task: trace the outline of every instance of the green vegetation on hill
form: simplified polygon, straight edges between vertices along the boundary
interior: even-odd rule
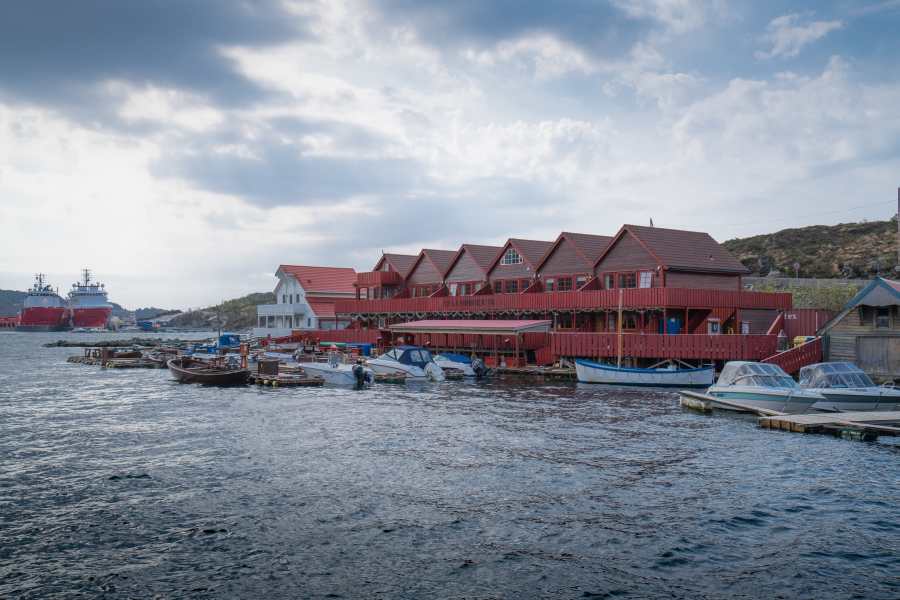
[[[16,316],[21,310],[26,293],[12,290],[0,290],[0,316]]]
[[[275,295],[271,292],[264,293],[253,293],[240,298],[229,300],[217,305],[198,310],[186,312],[172,319],[169,325],[177,327],[208,328],[216,328],[220,326],[224,330],[242,330],[254,327],[257,321],[256,305],[261,304],[275,303]]]
[[[879,273],[886,276],[892,276],[897,261],[896,246],[897,227],[896,219],[857,223],[847,223],[830,226],[819,225],[793,229],[786,229],[774,233],[727,241],[722,244],[756,275],[764,276],[773,271],[778,271],[787,277],[795,276],[794,263],[799,263],[799,277],[810,278],[868,278]]]

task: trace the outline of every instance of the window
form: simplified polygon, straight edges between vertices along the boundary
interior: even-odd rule
[[[583,276],[577,276],[575,280],[575,290],[579,289],[584,285],[585,285],[587,281],[587,277],[582,275]]]
[[[311,318],[307,318],[307,327],[311,327]]]
[[[282,303],[285,304],[287,303],[287,295],[285,294],[283,294],[282,299]]]
[[[877,328],[890,328],[891,324],[890,313],[890,307],[876,307],[875,326]]]
[[[603,275],[603,285],[604,289],[614,289],[614,275],[608,273]]]
[[[493,283],[493,289],[495,293],[502,293],[503,287],[503,282],[499,280],[495,280]]]
[[[572,277],[563,277],[558,279],[557,288],[558,291],[572,291]]]
[[[557,314],[557,327],[561,329],[571,329],[573,326],[573,321],[572,314],[567,312]]]
[[[640,288],[648,288],[652,287],[652,272],[648,271],[643,271],[638,275],[640,276],[639,285]]]
[[[524,261],[522,258],[514,248],[510,247],[506,251],[502,259],[501,260],[501,264],[506,265],[520,264]]]
[[[455,283],[451,283],[449,286],[449,296],[453,296],[457,295],[457,290],[459,286],[459,285]]]
[[[717,335],[721,333],[721,322],[717,319],[710,319],[708,322],[708,334],[713,335]]]
[[[620,273],[618,277],[618,287],[623,288],[636,288],[636,277],[635,273]]]
[[[747,335],[750,334],[750,322],[744,321],[742,321],[741,324],[740,328],[741,330],[741,334]]]
[[[505,292],[512,294],[518,293],[518,280],[507,280],[505,286]]]
[[[550,292],[555,291],[556,282],[555,278],[546,278],[545,281],[545,291],[546,291]]]
[[[617,328],[616,321],[618,316],[614,313],[607,313],[607,331],[615,331]]]
[[[635,314],[631,313],[623,313],[623,329],[627,329],[632,330],[637,329],[637,319]]]
[[[873,322],[873,311],[871,307],[865,306],[860,306],[858,310],[859,310],[859,317],[861,325],[871,325]]]

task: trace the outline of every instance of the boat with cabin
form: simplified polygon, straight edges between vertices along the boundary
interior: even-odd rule
[[[444,371],[434,360],[429,350],[423,347],[406,345],[396,347],[376,358],[367,360],[366,364],[377,374],[394,375],[401,375],[406,377],[407,381],[423,380],[443,381],[445,377]]]
[[[624,367],[599,363],[583,359],[575,359],[577,380],[582,383],[592,383],[633,386],[662,387],[708,387],[714,382],[714,366],[692,367],[684,363],[667,360],[647,368]]]
[[[331,360],[327,362],[300,362],[295,364],[308,375],[321,377],[327,384],[360,387],[370,386],[375,380],[375,371],[371,368],[367,367],[360,363],[352,364],[347,364]]]
[[[877,386],[864,371],[852,363],[846,362],[825,362],[806,366],[800,369],[800,387],[822,395],[825,399],[813,405],[813,409],[829,411],[885,411],[900,410],[900,390],[890,386]]]
[[[745,361],[729,361],[724,367],[716,383],[708,388],[707,395],[712,397],[734,402],[741,405],[784,413],[801,413],[810,412],[815,402],[824,401],[825,397],[815,391],[804,389],[780,367],[774,364]],[[730,404],[716,404],[715,407],[727,410],[741,410]]]
[[[444,352],[433,356],[433,361],[446,372],[450,373],[455,372],[461,373],[464,377],[481,377],[487,374],[487,369],[483,361],[476,357],[474,359],[462,354],[448,352]]]

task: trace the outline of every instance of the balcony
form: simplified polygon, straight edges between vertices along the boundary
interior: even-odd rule
[[[335,307],[336,313],[343,315],[379,315],[468,314],[547,313],[557,311],[588,311],[615,310],[619,307],[620,290],[601,290],[597,291],[534,293],[368,300],[338,300]],[[656,309],[709,309],[724,308],[789,310],[792,306],[792,296],[788,293],[779,293],[679,288],[662,288],[636,289],[621,290],[622,305],[625,310]]]
[[[392,271],[373,271],[369,272],[363,272],[357,273],[357,279],[356,283],[357,287],[376,287],[397,286],[402,283],[402,279],[399,273]]]
[[[293,315],[302,316],[306,314],[307,306],[305,303],[286,304],[273,304],[257,305],[257,313],[258,317],[293,316]]]

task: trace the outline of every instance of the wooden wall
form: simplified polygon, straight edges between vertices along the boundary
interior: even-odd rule
[[[865,324],[861,323],[859,307],[852,309],[839,321],[832,326],[826,335],[826,361],[847,361],[855,363],[877,380],[892,379],[900,376],[900,319],[898,313],[898,307],[894,305],[891,309],[893,325],[889,328],[876,328],[873,321]]]
[[[428,258],[423,256],[417,265],[409,275],[406,280],[407,286],[426,284],[440,284],[443,278],[442,275]]]
[[[649,270],[655,271],[658,265],[656,261],[631,234],[626,232],[614,245],[598,265],[594,271],[598,276],[605,272]],[[654,286],[662,284],[656,282],[657,277],[654,277]]]
[[[665,281],[666,287],[709,289],[741,290],[740,275],[694,273],[667,271],[665,275]]]
[[[498,261],[495,267],[489,273],[488,279],[528,279],[533,278],[535,273],[524,259],[522,263],[511,265],[505,265]],[[506,244],[503,249],[503,253],[505,253],[510,244]]]
[[[476,282],[484,280],[484,274],[467,249],[463,249],[461,254],[445,278],[445,282]]]
[[[539,272],[541,276],[548,276],[580,274],[591,275],[593,266],[578,253],[574,244],[568,239],[564,237],[554,249],[552,253],[542,265]]]

